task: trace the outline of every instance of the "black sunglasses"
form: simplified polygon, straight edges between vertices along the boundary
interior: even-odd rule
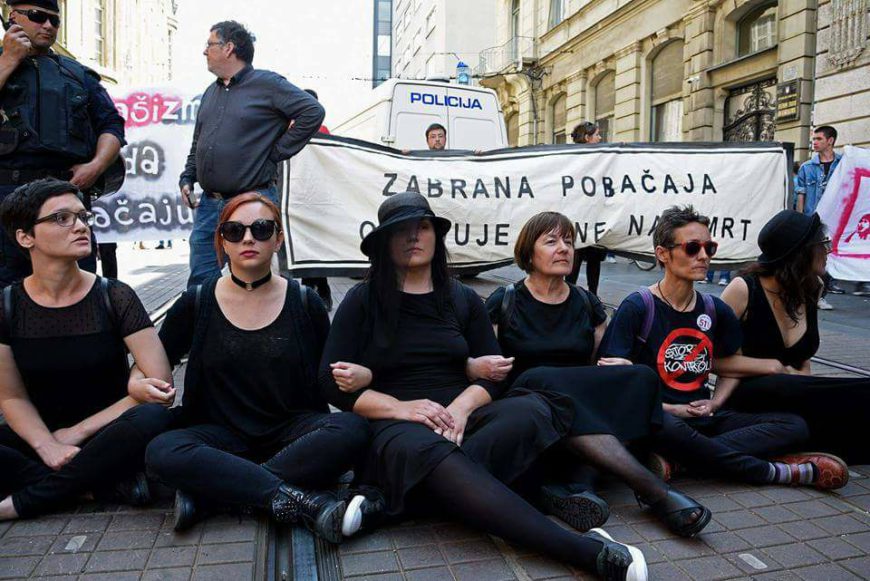
[[[221,224],[219,228],[219,232],[224,240],[233,243],[239,242],[244,238],[246,230],[250,228],[252,237],[259,241],[265,241],[270,239],[276,231],[279,231],[276,221],[264,219],[258,219],[249,225],[243,224],[237,221],[228,221]]]
[[[719,244],[714,241],[701,242],[696,240],[684,242],[678,244],[674,244],[669,247],[672,249],[681,246],[686,254],[691,257],[698,255],[703,247],[708,257],[713,257],[717,252]]]
[[[36,9],[21,10],[13,9],[13,12],[17,12],[24,15],[32,22],[38,24],[42,24],[49,21],[54,28],[59,28],[61,21],[60,16]]]

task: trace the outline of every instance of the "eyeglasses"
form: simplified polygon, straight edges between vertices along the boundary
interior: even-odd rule
[[[12,12],[16,12],[24,15],[32,22],[38,24],[42,24],[48,21],[53,27],[58,28],[60,25],[61,20],[59,15],[54,14],[36,9],[23,10],[13,9]]]
[[[74,226],[76,219],[80,220],[84,225],[89,227],[94,224],[95,215],[91,212],[84,210],[76,212],[65,210],[61,210],[38,219],[34,221],[34,225],[51,221],[55,221],[60,227],[70,228]]]
[[[222,223],[219,227],[219,232],[223,239],[229,242],[234,243],[240,242],[244,237],[247,229],[250,229],[252,235],[255,240],[262,241],[269,240],[276,231],[280,231],[275,220],[258,219],[249,225],[245,225],[237,221],[229,221]]]
[[[205,44],[205,50],[209,50],[212,46],[227,44],[226,43],[225,41],[207,41]]]
[[[708,257],[713,257],[716,253],[718,249],[718,243],[712,240],[704,242],[692,240],[669,246],[672,249],[680,246],[688,256],[693,257],[699,254],[702,248],[704,249]]]

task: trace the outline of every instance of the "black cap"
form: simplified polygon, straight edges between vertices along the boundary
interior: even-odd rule
[[[788,258],[801,249],[821,227],[821,221],[818,214],[807,215],[793,210],[783,210],[773,217],[761,230],[758,237],[758,244],[762,252],[758,259],[759,263],[766,266],[774,265]]]
[[[396,224],[410,220],[418,220],[427,219],[431,220],[439,236],[444,236],[449,230],[452,224],[448,219],[436,216],[430,207],[426,198],[417,192],[405,192],[391,196],[381,204],[378,210],[378,226],[366,235],[360,246],[361,251],[367,256],[371,256],[373,250],[372,246],[385,230]]]
[[[60,12],[59,6],[57,0],[7,0],[7,4],[10,6],[14,6],[24,4],[30,5],[55,12]]]

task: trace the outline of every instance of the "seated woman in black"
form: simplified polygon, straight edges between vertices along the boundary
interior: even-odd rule
[[[662,280],[627,297],[620,306],[602,341],[601,354],[606,357],[636,361],[657,370],[661,382],[665,413],[663,428],[655,436],[657,448],[665,457],[700,472],[756,484],[785,483],[828,489],[843,486],[848,473],[844,465],[825,457],[793,455],[770,461],[770,457],[792,450],[807,440],[807,424],[797,415],[781,412],[752,414],[716,409],[707,384],[709,374],[739,350],[742,339],[739,322],[730,307],[717,298],[695,292],[693,283],[704,278],[718,246],[711,238],[708,218],[699,214],[690,206],[682,208],[674,206],[664,211],[659,219],[653,236],[656,257],[665,272]],[[731,391],[736,379],[720,376],[715,390]]]
[[[148,487],[142,472],[144,450],[151,438],[168,428],[172,417],[166,408],[174,399],[169,366],[150,318],[133,290],[119,281],[104,279],[78,269],[77,260],[90,255],[92,214],[85,210],[79,190],[71,183],[46,178],[20,187],[3,200],[0,215],[5,230],[30,257],[34,274],[2,290],[0,317],[0,407],[7,423],[0,428],[0,520],[33,517],[64,508],[88,492],[138,505],[149,501]],[[131,382],[129,396],[127,349],[150,379]]]
[[[662,422],[662,408],[657,375],[645,366],[607,365],[607,359],[594,366],[596,352],[606,327],[606,314],[600,301],[594,294],[566,282],[564,277],[571,272],[574,246],[574,227],[568,218],[556,212],[544,212],[533,217],[522,227],[514,249],[515,261],[528,275],[521,282],[496,290],[486,302],[492,324],[496,325],[503,353],[514,358],[507,384],[561,400],[567,397],[571,402],[575,418],[565,442],[569,450],[593,466],[610,472],[628,484],[673,531],[683,536],[693,536],[710,522],[711,512],[668,485],[638,462],[622,443],[646,439]],[[553,514],[582,531],[603,524],[609,513],[605,502],[590,492],[568,495],[559,486],[542,487],[542,504]]]
[[[365,237],[360,248],[373,262],[368,280],[352,289],[338,308],[322,359],[320,381],[332,404],[369,418],[375,434],[360,476],[361,482],[380,486],[387,494],[387,513],[395,516],[422,503],[437,506],[470,525],[612,579],[646,579],[646,566],[641,552],[614,542],[599,531],[582,535],[561,528],[515,494],[507,485],[519,477],[543,451],[563,437],[571,416],[536,394],[517,390],[512,397],[492,401],[502,393],[497,384],[483,379],[470,384],[466,376],[466,358],[500,353],[480,297],[448,275],[445,237],[451,222],[434,215],[423,195],[408,192],[390,196],[378,210],[379,226]]]
[[[726,407],[749,412],[779,410],[792,412],[802,417],[809,424],[811,448],[837,453],[850,463],[865,464],[870,462],[868,415],[870,408],[870,381],[866,378],[811,377],[810,358],[817,352],[820,342],[816,302],[823,289],[819,277],[824,276],[830,244],[818,215],[810,216],[784,209],[761,230],[758,241],[762,252],[757,262],[725,289],[721,298],[735,310],[743,328],[742,357],[735,357],[721,373],[745,377],[727,402]],[[719,403],[724,403],[727,395],[723,393]]]
[[[319,296],[294,282],[271,274],[271,260],[283,242],[280,213],[274,203],[256,192],[236,195],[223,209],[215,237],[217,256],[227,255],[230,272],[203,285],[188,289],[168,313],[159,335],[174,366],[189,353],[181,411],[182,428],[162,434],[146,449],[148,471],[176,489],[175,530],[183,530],[217,507],[235,506],[264,510],[279,522],[301,522],[327,540],[337,542],[360,527],[361,497],[353,499],[353,510],[347,510],[347,503],[326,492],[310,492],[332,486],[367,446],[371,431],[365,421],[351,413],[331,414],[317,387],[317,367],[330,322]]]

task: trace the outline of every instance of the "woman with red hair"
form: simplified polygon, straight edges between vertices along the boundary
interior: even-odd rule
[[[228,273],[186,291],[167,314],[160,336],[172,366],[188,355],[180,422],[183,427],[157,437],[145,451],[148,471],[176,489],[175,528],[182,531],[218,507],[235,506],[262,510],[278,521],[304,524],[325,539],[334,543],[360,529],[363,511],[369,512],[375,504],[359,494],[346,502],[328,491],[368,445],[370,430],[364,419],[351,413],[331,414],[317,387],[317,367],[329,328],[328,315],[319,297],[294,281],[271,275],[271,259],[284,241],[280,213],[274,202],[256,192],[235,196],[223,209],[215,236],[216,255],[228,261]]]

